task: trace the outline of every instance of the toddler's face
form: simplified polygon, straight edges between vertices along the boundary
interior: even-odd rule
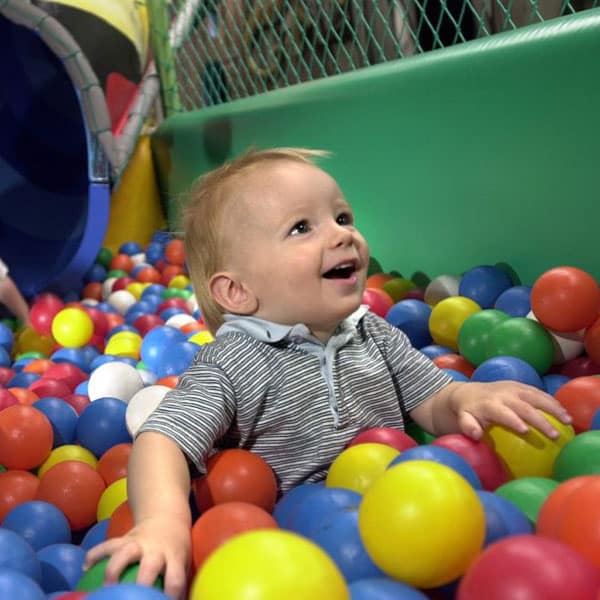
[[[287,161],[281,161],[248,175],[244,186],[251,191],[244,194],[244,206],[238,217],[238,222],[229,224],[233,233],[230,258],[234,267],[258,300],[258,310],[253,316],[284,324],[305,323],[315,335],[328,336],[338,324],[361,305],[365,284],[369,255],[367,243],[355,227],[352,211],[334,179],[322,170],[312,165]]]

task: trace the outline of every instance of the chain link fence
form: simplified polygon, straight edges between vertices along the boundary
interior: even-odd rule
[[[153,46],[160,66],[164,105],[167,113],[192,110],[292,85],[415,55],[596,7],[598,0],[212,0],[150,0]]]

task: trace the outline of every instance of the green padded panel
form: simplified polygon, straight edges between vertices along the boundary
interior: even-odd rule
[[[478,264],[510,263],[525,283],[532,283],[542,271],[560,264],[572,264],[600,276],[597,237],[600,208],[598,193],[600,145],[598,58],[600,54],[600,8],[458,46],[173,117],[163,123],[152,139],[162,187],[169,199],[185,189],[197,175],[250,146],[302,146],[332,150],[336,155],[322,164],[337,178],[355,210],[359,226],[370,242],[372,253],[386,270],[396,270],[407,276],[418,270],[432,277],[445,273],[458,273]],[[174,226],[178,206],[171,200],[168,213]]]

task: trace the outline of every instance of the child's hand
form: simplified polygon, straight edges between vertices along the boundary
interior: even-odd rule
[[[534,387],[512,381],[499,381],[488,383],[471,382],[456,387],[449,398],[450,407],[456,416],[458,427],[462,433],[476,440],[482,437],[484,429],[492,423],[503,425],[519,433],[526,433],[531,425],[552,439],[559,438],[559,433],[541,413],[538,409],[550,414],[566,425],[572,421],[570,415],[554,397]]]
[[[88,568],[103,558],[110,556],[105,572],[105,584],[118,583],[122,571],[131,563],[139,563],[137,583],[152,586],[159,574],[164,573],[164,593],[176,600],[183,600],[186,589],[188,571],[191,559],[191,544],[190,529],[186,524],[170,518],[152,518],[141,522],[125,536],[108,540],[90,549],[86,556],[84,568]]]

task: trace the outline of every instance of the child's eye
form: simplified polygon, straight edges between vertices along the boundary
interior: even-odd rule
[[[301,234],[308,233],[310,229],[308,222],[309,221],[303,220],[302,220],[298,222],[291,228],[290,233],[290,235],[296,235]]]
[[[336,222],[340,225],[351,225],[353,222],[353,218],[352,214],[348,213],[342,213],[336,218]]]

